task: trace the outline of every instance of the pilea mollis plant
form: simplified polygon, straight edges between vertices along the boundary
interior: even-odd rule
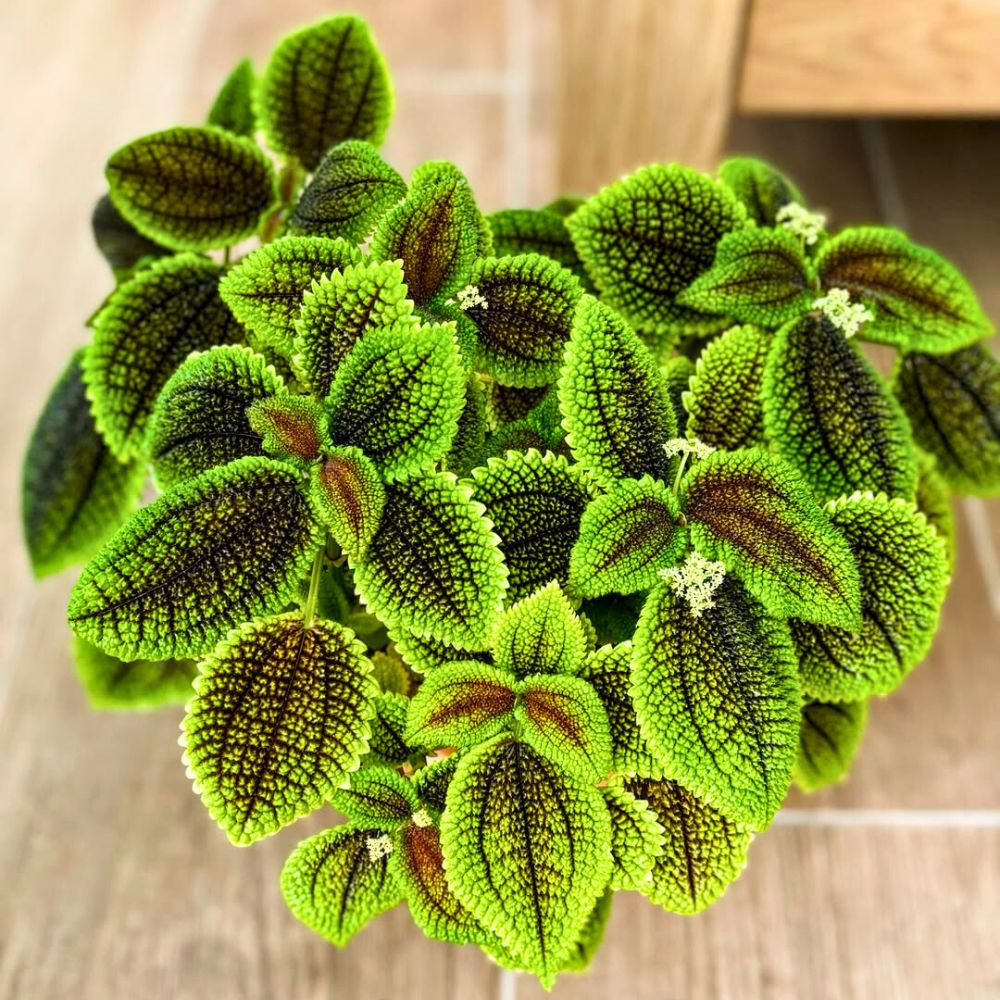
[[[186,701],[182,756],[209,813],[235,844],[249,844],[327,805],[330,828],[301,842],[285,863],[280,887],[294,915],[338,946],[401,900],[429,938],[478,945],[500,965],[532,972],[545,984],[591,960],[617,891],[637,891],[673,913],[692,914],[714,902],[744,867],[750,840],[770,824],[793,782],[810,791],[841,779],[860,744],[869,699],[890,694],[929,651],[955,553],[949,495],[1000,491],[1000,365],[982,342],[992,330],[968,284],[952,265],[895,230],[868,226],[831,233],[789,179],[756,159],[729,159],[714,177],[677,165],[650,165],[585,199],[483,215],[461,170],[447,162],[423,163],[407,181],[378,155],[393,101],[385,65],[363,21],[339,16],[286,37],[260,75],[244,60],[226,81],[204,125],[175,127],[138,138],[112,154],[92,225],[117,282],[49,398],[27,451],[23,497],[26,543],[38,576],[85,562],[67,608],[80,678],[95,705],[125,709]],[[895,370],[885,379],[858,347],[861,340],[895,349]]]

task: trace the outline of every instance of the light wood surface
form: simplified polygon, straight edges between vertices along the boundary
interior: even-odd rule
[[[20,457],[32,421],[71,347],[84,340],[83,319],[109,288],[107,271],[90,244],[87,219],[108,151],[137,133],[198,118],[218,81],[244,50],[261,57],[281,32],[330,11],[326,0],[291,0],[283,4],[203,0],[89,0],[85,5],[46,0],[14,5],[0,7],[0,78],[11,99],[0,121],[5,230],[0,246],[0,300],[8,378],[0,443],[0,846],[0,998],[16,1000],[320,1000],[380,1000],[412,995],[431,1000],[510,1000],[541,995],[529,980],[504,977],[475,951],[425,942],[400,908],[377,921],[341,953],[299,925],[286,911],[275,885],[282,859],[298,838],[324,825],[320,815],[248,850],[231,847],[190,792],[176,745],[178,711],[135,717],[89,712],[72,676],[62,615],[70,578],[31,582],[21,548],[17,503]],[[849,784],[807,799],[802,796],[752,848],[749,869],[720,904],[697,919],[673,917],[634,897],[621,897],[592,974],[557,983],[555,997],[702,1000],[989,998],[1000,996],[998,955],[1000,816],[997,651],[1000,646],[1000,521],[996,502],[962,504],[960,564],[935,650],[896,696],[876,704],[861,757]],[[558,192],[578,131],[546,129],[558,117],[544,85],[555,9],[548,0],[353,1],[350,6],[369,17],[396,70],[400,100],[388,152],[407,168],[427,156],[454,158],[468,173],[487,208],[544,201]],[[729,145],[781,160],[812,197],[843,222],[907,212],[914,233],[954,258],[978,282],[987,307],[1000,314],[1000,255],[996,240],[998,126],[901,124],[872,134],[850,123],[738,121]],[[619,171],[639,149],[620,135]],[[635,75],[616,86],[639,87]]]

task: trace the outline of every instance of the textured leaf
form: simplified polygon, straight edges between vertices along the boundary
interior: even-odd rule
[[[489,665],[472,661],[452,663],[434,670],[426,677],[410,702],[406,732],[407,742],[414,746],[433,748],[454,746],[463,748],[476,745],[495,735],[510,724],[516,698],[514,678]]]
[[[795,782],[805,791],[814,791],[836,783],[846,776],[859,746],[866,727],[868,706],[866,701],[835,703],[812,701],[803,705],[798,758],[794,770]]]
[[[943,356],[913,353],[902,358],[895,374],[894,390],[910,421],[915,441],[935,458],[938,470],[950,487],[957,492],[991,496],[1000,493],[1000,362],[988,348],[978,345]]]
[[[238,63],[224,82],[212,104],[207,119],[207,124],[219,127],[235,134],[252,138],[256,130],[256,122],[253,101],[256,79],[252,63],[247,57]]]
[[[633,697],[642,732],[668,774],[728,816],[759,829],[768,825],[783,801],[789,785],[798,745],[800,702],[796,658],[787,623],[769,617],[736,581],[726,580],[716,594],[714,605],[696,616],[666,584],[651,592],[639,621],[632,663]]]
[[[438,759],[416,772],[412,778],[413,786],[420,798],[421,802],[437,816],[445,809],[447,791],[461,755],[452,752],[449,756]]]
[[[874,309],[875,318],[861,329],[864,338],[904,349],[948,354],[992,333],[992,326],[982,310],[972,288],[955,267],[931,250],[911,243],[902,232],[880,227],[859,227],[843,231],[824,245],[817,258],[818,271],[824,288],[842,288]]]
[[[689,416],[683,401],[685,393],[689,390],[691,379],[695,374],[695,365],[693,361],[686,357],[678,355],[671,358],[661,365],[661,370],[675,417],[678,436],[683,437],[686,432]]]
[[[492,654],[487,651],[473,651],[458,647],[453,644],[424,635],[415,634],[404,629],[390,628],[389,633],[394,645],[408,666],[417,673],[424,674],[444,665],[459,660],[492,663]]]
[[[675,296],[713,263],[718,242],[725,233],[745,226],[746,212],[730,191],[694,169],[672,165],[651,165],[604,188],[566,220],[577,250],[606,303],[619,311],[627,322],[644,331],[665,333],[677,328],[696,328],[705,323],[705,317],[677,303]]]
[[[382,692],[395,694],[408,695],[411,687],[411,673],[396,650],[385,651],[379,650],[371,654],[373,665],[373,674]]]
[[[249,457],[191,479],[136,513],[112,538],[83,571],[73,591],[68,611],[70,625],[79,636],[124,659],[182,657],[208,651],[233,627],[253,617],[279,611],[293,595],[321,541],[301,488],[298,470],[274,460]]]
[[[397,478],[428,471],[447,454],[457,431],[459,418],[465,401],[465,377],[451,325],[433,325],[407,331],[398,328],[373,330],[355,345],[339,367],[327,400],[333,444],[359,447],[385,477]]]
[[[590,296],[585,296],[578,306],[559,384],[560,406],[573,456],[607,486],[622,478],[640,478],[647,473],[660,480],[668,478],[671,464],[662,447],[666,441],[677,436],[676,422],[663,377],[649,351],[616,313]]]
[[[584,780],[597,781],[605,777],[611,768],[611,743],[608,719],[601,700],[589,683],[578,677],[556,676],[530,677],[520,685],[520,694],[515,714],[520,726],[520,738],[544,757]]]
[[[765,364],[773,337],[754,326],[738,326],[731,329],[709,343],[697,360],[693,379],[682,400],[689,414],[687,430],[691,436],[716,449],[735,450],[762,444],[764,440],[764,420],[761,395]]]
[[[97,318],[93,343],[84,360],[84,373],[96,423],[106,441],[119,457],[129,457],[141,453],[148,419],[160,389],[191,352],[242,340],[242,331],[218,295],[218,280],[222,270],[212,261],[192,255],[178,255],[155,263],[118,288]]]
[[[934,637],[950,574],[944,541],[911,504],[888,500],[884,495],[858,494],[831,503],[827,508],[832,523],[844,534],[852,549],[860,571],[862,620],[860,629],[848,630],[792,621],[792,632],[799,654],[802,686],[812,697],[832,701],[851,701],[893,691],[927,652]]]
[[[747,851],[753,835],[750,827],[733,822],[673,781],[656,781],[634,780],[626,783],[626,787],[636,796],[648,802],[665,832],[665,851],[654,863],[652,883],[642,889],[650,901],[674,913],[693,914],[705,909],[719,898],[745,868]]]
[[[296,323],[303,305],[303,298],[315,282],[326,276],[360,262],[361,255],[357,248],[343,241],[309,236],[290,236],[263,246],[249,254],[227,273],[220,285],[220,294],[236,318],[262,342],[287,356],[291,354],[296,333]]]
[[[586,629],[557,583],[554,581],[515,604],[504,612],[497,626],[493,649],[496,666],[520,678],[536,674],[577,673],[583,666],[590,644]]]
[[[485,367],[499,382],[515,386],[541,386],[549,384],[558,376],[566,342],[570,336],[575,308],[582,294],[579,282],[573,274],[553,261],[536,253],[512,256],[483,258],[475,263],[468,282],[477,294],[463,309],[473,323]]]
[[[595,633],[595,644],[616,643],[632,638],[645,595],[607,595],[603,597],[582,602],[580,612],[593,626]]]
[[[377,827],[388,830],[409,822],[410,818],[420,807],[416,793],[407,779],[390,767],[376,765],[353,772],[349,778],[349,787],[336,789],[332,798],[332,805],[358,827]]]
[[[449,451],[444,460],[444,467],[458,475],[466,475],[477,463],[477,459],[484,446],[487,428],[486,397],[482,381],[478,373],[473,371],[466,376],[464,399],[456,432]]]
[[[918,481],[914,502],[916,507],[922,513],[944,542],[950,571],[954,569],[957,543],[954,514],[948,485],[938,471],[935,460],[927,453],[918,448]]]
[[[525,419],[542,401],[550,390],[550,386],[528,387],[505,386],[491,379],[487,385],[487,415],[490,428],[495,430],[509,423]]]
[[[364,141],[348,140],[335,146],[326,153],[309,183],[301,193],[289,222],[289,230],[296,233],[341,238],[353,244],[362,243],[385,212],[405,196],[407,188],[399,174],[381,158],[373,146]]]
[[[490,458],[486,465],[472,471],[475,496],[484,506],[496,529],[509,573],[509,599],[519,601],[553,579],[563,585],[568,581],[570,553],[579,535],[581,517],[592,494],[592,488],[578,467],[570,466],[565,458],[530,450],[525,452],[508,452],[504,458]]]
[[[652,871],[656,860],[664,851],[664,831],[655,813],[644,799],[637,798],[621,784],[616,783],[602,789],[611,819],[613,867],[610,886],[616,890],[640,890],[652,881]]]
[[[313,836],[301,842],[287,860],[281,873],[281,891],[287,904],[296,917],[313,930],[337,946],[342,947],[373,918],[396,905],[401,899],[401,890],[390,870],[390,855],[381,853],[380,847],[368,847],[371,842],[380,843],[385,834],[378,829],[358,829],[343,824]]]
[[[777,451],[798,468],[819,496],[831,498],[861,490],[883,491],[891,495],[912,498],[916,484],[916,457],[905,415],[869,362],[828,320],[811,314],[781,329],[776,336],[765,366],[763,388],[765,428]]]
[[[182,725],[184,761],[208,811],[235,844],[247,844],[269,835],[322,805],[368,749],[369,720],[377,692],[363,644],[348,630],[333,622],[314,621],[308,626],[298,612],[246,624],[233,632],[200,665],[194,693]]]
[[[551,211],[531,209],[506,209],[491,214],[486,218],[492,233],[495,254],[500,257],[531,253],[543,254],[574,273],[589,288],[590,282],[563,218]]]
[[[419,306],[441,303],[466,285],[473,264],[477,257],[490,255],[491,238],[488,226],[478,209],[468,182],[462,173],[450,163],[430,162],[419,166],[412,176],[408,197],[385,215],[375,230],[371,246],[372,256],[378,260],[401,260],[411,298]]]
[[[129,272],[142,262],[150,262],[156,258],[168,255],[171,251],[139,233],[131,223],[124,219],[108,195],[104,195],[96,202],[91,219],[92,229],[95,243],[119,280],[128,276]]]
[[[858,623],[860,597],[857,570],[846,540],[827,520],[804,483],[790,466],[762,451],[753,449],[727,453],[717,451],[699,462],[682,480],[681,497],[695,547],[708,558],[721,560],[771,612],[784,616],[794,616],[850,628]]]
[[[92,556],[137,506],[145,478],[145,468],[137,461],[121,462],[112,454],[95,428],[82,377],[83,350],[76,351],[52,390],[33,431],[24,462],[22,477],[22,526],[33,570],[37,577],[49,575]]]
[[[143,660],[123,661],[80,639],[74,639],[73,653],[77,674],[92,709],[140,711],[159,708],[163,706],[184,704],[192,694],[192,682],[197,673],[196,665],[190,660],[169,660],[162,662]]]
[[[385,489],[376,467],[357,448],[339,448],[313,467],[311,494],[314,507],[322,521],[342,548],[355,560],[362,559],[380,523],[385,504]]]
[[[398,261],[391,261],[379,264],[368,262],[346,267],[321,279],[304,297],[297,325],[297,363],[316,396],[324,398],[329,392],[339,365],[364,334],[372,330],[396,329],[403,333],[415,331],[417,323]]]
[[[405,696],[386,692],[377,698],[375,704],[375,714],[371,722],[370,751],[366,763],[379,763],[394,767],[407,763],[415,754],[415,749],[404,738],[409,701]]]
[[[110,155],[105,172],[114,206],[140,233],[164,246],[179,250],[199,251],[234,244],[256,232],[261,219],[277,200],[276,181],[270,161],[253,141],[212,126],[194,127],[179,126],[137,138]]]
[[[579,539],[573,547],[570,563],[570,586],[574,592],[586,598],[592,598],[611,593],[626,594],[649,589],[657,583],[659,569],[678,562],[687,545],[687,532],[680,524],[680,508],[675,494],[661,482],[647,476],[640,480],[623,479],[607,493],[590,502],[582,519]]]
[[[611,911],[614,893],[609,889],[604,892],[598,900],[568,956],[562,964],[561,972],[583,972],[588,968],[602,942]]]
[[[259,113],[269,148],[280,154],[297,157],[310,172],[316,169],[328,148],[347,139],[363,139],[379,146],[384,137],[392,113],[393,97],[388,71],[366,23],[356,16],[344,15],[331,18],[286,36],[274,51],[262,77],[259,93]]]
[[[748,157],[736,157],[724,161],[718,170],[719,179],[730,188],[746,209],[750,219],[764,226],[775,226],[778,211],[786,205],[792,203],[804,204],[804,198],[794,184],[776,169],[763,161]]]
[[[320,451],[330,451],[325,425],[327,416],[321,404],[313,398],[284,392],[280,394],[255,401],[248,410],[248,419],[251,427],[261,438],[264,452],[268,455],[295,463],[306,464],[314,462],[320,455]]]
[[[502,737],[478,747],[461,760],[449,790],[440,833],[447,875],[456,896],[484,926],[493,931],[514,955],[549,985],[583,929],[611,874],[610,820],[598,790],[579,784],[523,743]]]
[[[726,234],[719,243],[714,264],[678,296],[677,302],[700,311],[733,317],[742,322],[772,328],[792,320],[809,310],[817,294],[800,239],[787,229],[756,229],[752,228]]]

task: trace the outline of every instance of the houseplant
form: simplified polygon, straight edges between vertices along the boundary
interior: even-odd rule
[[[293,912],[338,945],[401,899],[428,936],[471,944],[549,984],[560,971],[587,965],[617,890],[639,891],[671,911],[694,912],[713,902],[742,868],[751,836],[769,825],[793,778],[809,789],[841,778],[861,738],[867,699],[891,692],[928,650],[951,569],[950,492],[995,492],[1000,478],[997,364],[980,342],[991,330],[966,283],[949,264],[896,232],[869,226],[832,235],[787,179],[758,161],[729,160],[714,179],[677,166],[648,166],[582,202],[482,216],[464,177],[452,164],[425,163],[407,183],[377,154],[392,104],[385,68],[362,22],[340,17],[285,39],[259,80],[246,62],[226,82],[204,126],[145,135],[112,155],[94,230],[119,282],[46,405],[25,461],[25,530],[39,574],[87,560],[68,607],[81,677],[96,702],[123,706],[185,700],[184,757],[210,813],[236,843],[251,843],[330,801],[345,818],[294,851],[280,881]],[[854,345],[862,337],[898,350],[897,370],[887,385]],[[161,495],[135,511],[150,468]],[[280,167],[253,141],[259,129]]]

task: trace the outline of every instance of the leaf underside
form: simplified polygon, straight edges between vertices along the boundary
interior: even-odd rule
[[[799,752],[794,771],[794,777],[798,786],[808,792],[823,788],[842,780],[847,774],[859,747],[866,726],[868,705],[866,701],[834,703],[811,701],[803,705]]]
[[[132,712],[150,710],[172,705],[182,705],[192,696],[192,683],[198,671],[195,663],[189,660],[170,660],[158,662],[143,659],[124,661],[105,653],[91,644],[77,638],[74,642],[73,653],[77,676],[92,708],[99,710],[122,710]]]

